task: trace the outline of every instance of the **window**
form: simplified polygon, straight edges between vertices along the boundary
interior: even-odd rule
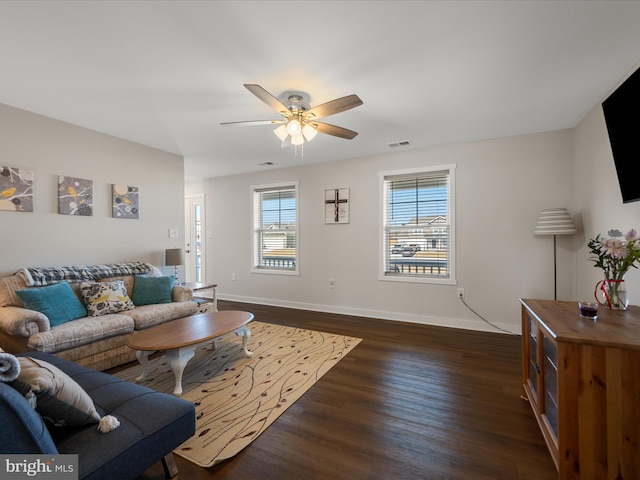
[[[253,245],[254,249],[253,264],[253,272],[298,274],[297,197],[298,183],[292,183],[252,187],[253,203]]]
[[[455,284],[454,239],[454,189],[455,165],[450,165],[417,170],[408,170],[380,173],[382,227],[381,280]]]

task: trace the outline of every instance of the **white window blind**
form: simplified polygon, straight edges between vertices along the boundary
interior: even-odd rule
[[[253,187],[254,249],[254,271],[297,272],[298,237],[297,232],[297,184],[280,185]]]
[[[453,166],[431,170],[392,172],[381,174],[382,190],[382,222],[383,226],[382,239],[382,276],[388,279],[427,281],[444,281],[448,283],[454,282],[453,239]]]

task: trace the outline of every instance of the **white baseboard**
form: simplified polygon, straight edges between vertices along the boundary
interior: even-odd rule
[[[218,294],[218,299],[246,303],[322,312],[397,321],[429,325],[505,334],[510,333],[520,335],[521,331],[514,331],[513,325],[505,325],[495,324],[498,329],[480,319],[475,320],[469,319],[442,317],[363,309],[348,307],[343,307],[304,303],[272,299],[240,296],[224,294]],[[500,330],[499,327],[507,331]]]

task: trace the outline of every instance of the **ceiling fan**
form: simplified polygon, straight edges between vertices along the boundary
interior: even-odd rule
[[[313,139],[318,132],[350,140],[357,136],[357,132],[341,127],[317,121],[319,119],[351,109],[363,104],[362,100],[354,94],[339,98],[325,103],[312,108],[306,101],[303,93],[291,93],[284,103],[257,84],[244,84],[247,89],[266,104],[281,115],[283,119],[273,120],[241,121],[237,122],[225,122],[220,125],[238,125],[242,126],[259,125],[279,125],[273,132],[282,140],[282,146],[292,145],[297,146]]]

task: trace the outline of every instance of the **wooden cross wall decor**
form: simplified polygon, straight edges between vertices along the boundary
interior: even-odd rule
[[[325,224],[349,223],[349,189],[346,188],[325,189]]]

